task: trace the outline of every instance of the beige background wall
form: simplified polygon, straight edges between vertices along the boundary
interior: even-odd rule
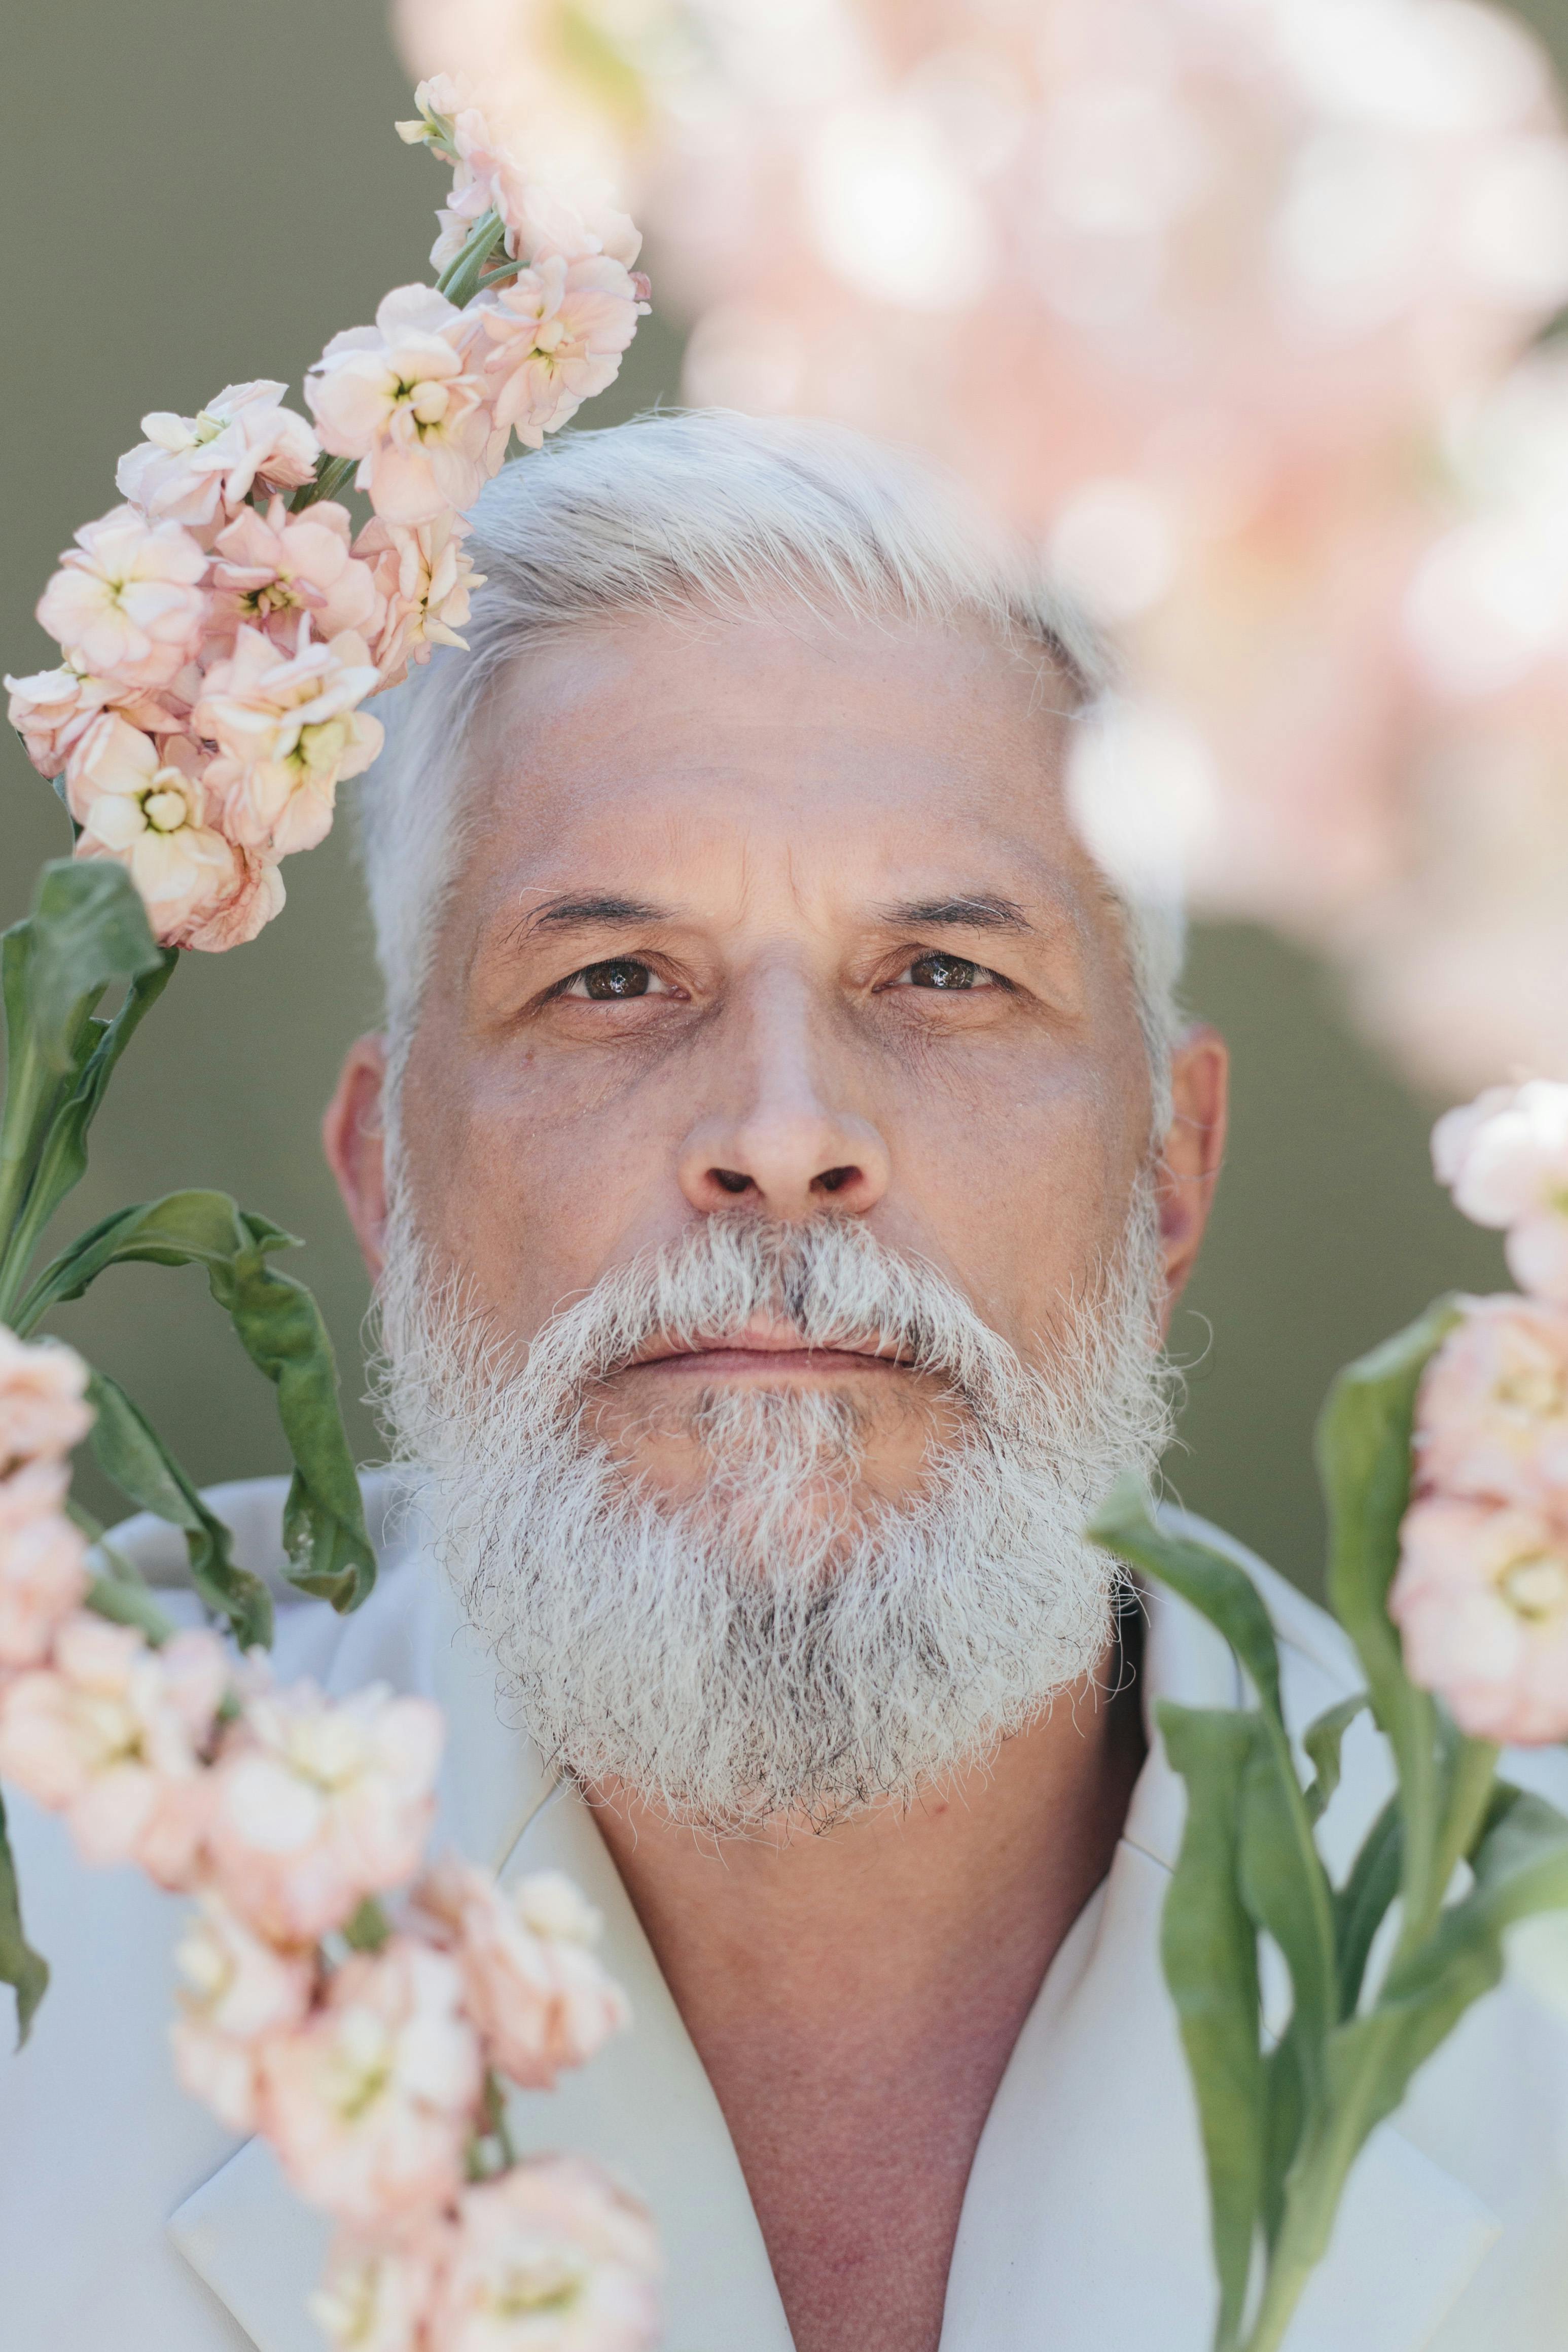
[[[408,97],[372,0],[57,0],[14,15],[5,45],[6,127],[0,152],[5,349],[0,665],[26,671],[50,657],[30,608],[70,530],[113,503],[112,464],[149,407],[192,411],[224,383],[267,373],[298,379],[331,331],[367,319],[386,287],[423,275],[439,175],[390,131]],[[1308,1448],[1315,1409],[1332,1370],[1448,1286],[1495,1286],[1500,1254],[1453,1213],[1428,1177],[1425,1141],[1432,1115],[1346,1027],[1331,981],[1302,956],[1246,928],[1221,928],[1196,936],[1187,998],[1229,1034],[1237,1062],[1236,1131],[1211,1242],[1173,1339],[1191,1370],[1183,1451],[1170,1464],[1177,1489],[1310,1585],[1317,1579],[1322,1534]],[[317,1146],[316,1123],[346,1041],[374,1020],[375,989],[345,825],[321,852],[289,863],[289,912],[252,949],[223,958],[190,957],[119,1078],[73,1221],[184,1184],[218,1184],[309,1239],[295,1266],[316,1287],[334,1332],[350,1398],[359,1396],[364,1282]],[[194,1276],[128,1268],[60,1318],[59,1328],[130,1386],[203,1481],[282,1466],[268,1402]],[[37,861],[69,846],[64,814],[8,735],[0,748],[0,922],[24,911]],[[658,255],[655,306],[617,387],[590,412],[601,425],[677,391],[679,337],[657,314]],[[352,1433],[363,1454],[376,1450],[370,1417],[355,1404]]]

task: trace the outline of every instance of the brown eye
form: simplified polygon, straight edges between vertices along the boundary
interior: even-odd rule
[[[907,970],[907,984],[918,987],[942,990],[969,990],[983,984],[988,976],[973,961],[939,951],[934,951],[917,958]]]
[[[619,1001],[645,996],[658,986],[655,975],[647,964],[632,959],[617,959],[588,966],[570,981],[563,993],[584,996],[595,1001]]]

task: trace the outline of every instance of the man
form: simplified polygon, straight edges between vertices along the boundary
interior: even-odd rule
[[[370,1485],[377,1519],[399,1493],[376,1596],[347,1624],[306,1603],[286,1610],[280,1661],[347,1689],[375,1675],[436,1694],[451,1721],[443,1834],[505,1872],[564,1867],[606,1916],[606,1960],[632,1994],[635,2031],[551,2097],[519,2101],[519,2134],[615,2163],[651,2200],[666,2238],[672,2352],[1200,2351],[1214,2312],[1201,2155],[1157,1946],[1182,1802],[1151,1722],[1154,1697],[1236,1705],[1244,1696],[1225,1645],[1168,1599],[1128,1607],[1082,1526],[1117,1473],[1154,1465],[1169,1431],[1158,1338],[1197,1252],[1224,1143],[1224,1048],[1175,1018],[1176,918],[1090,857],[1067,782],[1092,659],[1037,584],[938,482],[846,435],[699,415],[570,439],[501,478],[479,514],[483,591],[470,646],[416,678],[365,805],[367,871],[388,1000],[386,1034],[353,1048],[327,1121],[327,1147],[383,1301],[385,1400],[405,1475]],[[26,2352],[302,2347],[321,2238],[258,2146],[238,2150],[171,2089],[161,2046],[171,1910],[139,1886],[87,1880],[30,1815],[23,1856],[38,1937],[60,1964],[4,2130],[6,2289]],[[1289,2343],[1294,2352],[1545,2352],[1568,2341],[1568,2039],[1525,1991],[1484,2003],[1368,2150]],[[1259,1568],[1282,1643],[1289,1711],[1302,1724],[1356,1681],[1337,1630]],[[1385,1793],[1363,1727],[1329,1825],[1346,1854]],[[246,1558],[275,1569],[279,1493],[268,1483],[220,1496]],[[139,1528],[141,1557],[166,1575],[163,1538]]]

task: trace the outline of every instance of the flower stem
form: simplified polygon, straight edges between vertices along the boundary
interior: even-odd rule
[[[458,308],[463,309],[478,291],[486,264],[503,238],[505,224],[494,211],[484,214],[467,236],[461,250],[437,280],[437,290]]]
[[[320,459],[314,478],[295,492],[289,510],[295,514],[321,500],[335,498],[339,491],[347,487],[358,462],[356,458],[338,457]]]

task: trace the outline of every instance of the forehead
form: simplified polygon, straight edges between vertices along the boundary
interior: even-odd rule
[[[647,616],[571,632],[527,650],[494,693],[475,743],[471,786],[484,814],[472,827],[459,893],[486,906],[584,885],[648,895],[654,882],[750,903],[785,894],[818,907],[867,896],[923,897],[968,876],[966,887],[1047,900],[1092,925],[1106,914],[1106,892],[1068,816],[1062,781],[1073,691],[1046,663],[1024,659],[978,627],[822,619],[803,614],[799,619]]]

